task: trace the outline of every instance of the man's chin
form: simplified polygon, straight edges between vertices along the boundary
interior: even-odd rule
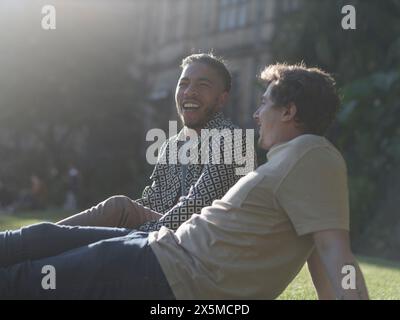
[[[204,125],[197,123],[187,122],[183,121],[183,125],[188,128],[191,129],[196,130],[200,129],[204,127]]]
[[[260,149],[266,151],[270,150],[269,149],[269,146],[266,145],[265,142],[260,139],[257,144]]]
[[[182,116],[181,119],[184,126],[191,129],[196,129],[201,128],[205,125],[204,124],[203,122],[196,119],[189,119]]]

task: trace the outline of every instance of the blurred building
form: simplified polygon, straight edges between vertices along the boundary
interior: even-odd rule
[[[226,113],[235,122],[244,127],[252,127],[252,114],[256,108],[260,91],[257,85],[256,76],[262,67],[271,62],[269,44],[275,31],[273,22],[283,13],[297,9],[299,5],[299,0],[191,0],[164,0],[150,1],[138,1],[137,16],[142,17],[138,25],[138,42],[135,46],[136,59],[135,64],[141,67],[136,71],[146,82],[151,91],[149,97],[149,106],[146,110],[149,123],[165,127],[165,120],[167,113],[170,119],[176,119],[176,114],[174,100],[174,91],[180,72],[179,65],[183,57],[191,53],[212,51],[227,59],[233,76],[233,87],[230,101]]]

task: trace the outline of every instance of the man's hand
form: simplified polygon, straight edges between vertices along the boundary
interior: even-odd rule
[[[315,244],[315,249],[308,261],[309,269],[315,286],[320,299],[341,299],[348,300],[369,299],[368,293],[362,273],[354,256],[351,251],[350,247],[349,232],[342,230],[328,230],[314,233],[313,237]],[[347,274],[344,267],[349,266],[355,270],[354,288],[347,288],[347,286],[343,286],[343,281]]]

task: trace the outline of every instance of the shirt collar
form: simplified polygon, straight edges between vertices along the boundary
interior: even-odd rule
[[[288,141],[278,144],[274,145],[268,152],[267,155],[267,159],[269,160],[273,157],[274,157],[281,152],[280,151],[284,149],[288,146],[292,144],[294,144],[298,141],[302,139],[310,139],[310,137],[319,141],[322,141],[319,139],[325,139],[324,137],[316,135],[308,134],[302,134]]]
[[[213,116],[205,125],[203,129],[211,129],[216,128],[220,126],[224,119],[223,113],[222,112],[218,112],[213,115]]]
[[[204,126],[202,129],[213,129],[217,128],[221,126],[224,120],[224,116],[222,112],[216,112],[212,117]],[[181,141],[185,141],[186,139],[185,128],[182,128],[178,134],[177,136],[177,140]]]

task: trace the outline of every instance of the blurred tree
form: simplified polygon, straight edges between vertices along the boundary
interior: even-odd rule
[[[54,204],[61,205],[64,200],[68,167],[72,164],[78,168],[82,176],[81,197],[83,207],[116,193],[123,193],[133,196],[137,195],[143,186],[146,178],[142,172],[146,171],[144,135],[141,117],[143,113],[143,102],[146,96],[146,91],[141,82],[133,79],[128,73],[126,66],[117,62],[107,65],[96,63],[86,67],[86,73],[81,71],[75,74],[58,78],[50,77],[46,74],[38,81],[29,81],[20,95],[5,92],[1,97],[2,106],[6,106],[0,116],[1,135],[0,140],[0,175],[4,183],[18,190],[29,184],[29,177],[34,172],[44,178],[49,185],[49,198]]]
[[[143,118],[147,117],[143,105],[146,95],[146,90],[141,79],[136,80],[135,65],[141,41],[141,28],[144,17],[137,1],[73,1],[55,0],[53,4],[57,7],[57,13],[62,13],[56,30],[46,31],[40,28],[42,1],[24,1],[23,5],[14,5],[14,1],[1,1],[0,18],[0,36],[2,43],[0,51],[0,181],[15,194],[30,186],[30,176],[34,173],[47,183],[51,202],[58,205],[63,205],[68,184],[68,171],[71,166],[76,167],[80,174],[81,205],[86,206],[115,193],[125,193],[132,196],[139,195],[147,178],[146,173],[152,168],[145,163],[144,129]]]

